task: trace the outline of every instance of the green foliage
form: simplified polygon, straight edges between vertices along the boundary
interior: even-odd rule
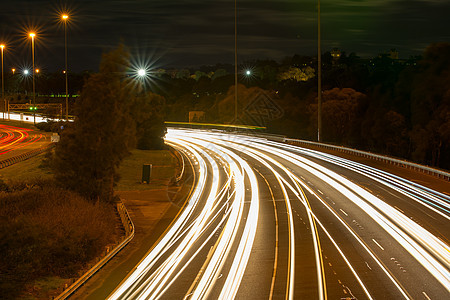
[[[149,92],[145,94],[136,97],[133,105],[132,114],[134,120],[136,124],[136,128],[137,148],[143,150],[148,150],[152,149],[155,150],[164,148],[164,142],[163,138],[166,132],[166,128],[164,122],[164,115],[165,99],[161,96]]]
[[[20,296],[25,284],[41,276],[58,276],[66,278],[74,276],[91,260],[99,255],[107,244],[113,242],[116,224],[114,208],[110,205],[99,203],[91,203],[71,192],[57,188],[49,182],[36,182],[32,184],[18,184],[10,187],[11,192],[0,194],[0,254],[0,272],[1,276],[0,285],[0,299],[14,299]]]
[[[50,132],[55,132],[59,133],[63,130],[71,125],[69,122],[61,121],[55,121],[47,120],[49,121],[37,123],[36,126],[38,129],[43,131]]]
[[[127,84],[124,76],[127,66],[128,53],[122,45],[119,48],[103,55],[99,73],[91,75],[85,84],[80,98],[77,102],[77,117],[72,127],[62,132],[61,140],[57,145],[55,152],[55,159],[53,164],[55,176],[58,182],[64,186],[94,200],[99,199],[106,201],[113,201],[113,186],[118,179],[117,169],[121,161],[129,152],[135,141],[135,126],[130,114],[130,109],[132,94],[131,85]]]

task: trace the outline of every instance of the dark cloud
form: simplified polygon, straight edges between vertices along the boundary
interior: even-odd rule
[[[97,69],[101,52],[115,46],[122,41],[141,56],[145,53],[153,53],[161,65],[197,65],[205,63],[233,62],[234,44],[234,2],[227,0],[172,0],[80,0],[69,2],[66,6],[73,10],[73,18],[69,28],[69,61],[74,70]],[[337,0],[321,2],[323,51],[336,47],[365,56],[372,56],[396,47],[402,57],[419,54],[430,42],[449,41],[450,20],[447,16],[450,6],[449,1],[387,0]],[[269,58],[278,60],[295,53],[312,55],[316,52],[317,37],[317,0],[238,0],[238,42],[240,59]],[[14,59],[10,58],[10,65],[30,60],[28,41],[23,37],[23,30],[31,25],[40,27],[41,33],[37,42],[37,61],[51,69],[62,68],[64,43],[62,27],[57,25],[57,11],[61,6],[51,1],[15,0],[2,3],[0,14],[0,39],[5,39],[14,49]]]

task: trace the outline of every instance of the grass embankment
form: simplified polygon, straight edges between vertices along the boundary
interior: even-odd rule
[[[78,276],[78,272],[90,261],[102,253],[105,245],[114,242],[116,231],[116,219],[113,206],[103,203],[93,203],[71,192],[58,188],[48,181],[37,181],[25,183],[21,182],[14,185],[8,185],[8,192],[3,192],[0,196],[0,258],[1,279],[0,286],[0,299],[13,299],[28,293],[32,295],[37,292],[35,286],[29,286],[30,282],[43,277],[52,277],[69,278]],[[47,284],[41,280],[41,284]]]
[[[117,220],[113,206],[106,204],[92,203],[73,193],[58,188],[52,182],[52,173],[47,169],[42,167],[42,161],[46,155],[41,155],[0,170],[0,190],[7,190],[0,193],[0,299],[45,299],[58,294],[55,290],[66,282],[68,278],[77,278],[95,258],[104,252],[105,247],[117,237]],[[122,178],[115,190],[147,190],[163,188],[175,174],[177,161],[168,151],[151,151],[133,150],[130,156],[124,160],[119,171]],[[142,164],[153,164],[151,184],[141,184]],[[7,183],[2,186],[1,181]]]
[[[145,190],[163,188],[167,186],[169,180],[176,176],[177,166],[178,160],[167,150],[138,150],[136,149],[132,151],[130,156],[123,161],[119,169],[119,173],[121,178],[115,189],[118,191]],[[141,183],[143,164],[152,164],[151,178],[149,184]]]

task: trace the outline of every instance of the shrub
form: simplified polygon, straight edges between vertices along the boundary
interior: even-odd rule
[[[105,203],[93,203],[72,192],[58,188],[51,184],[45,185],[41,184],[17,184],[11,189],[15,191],[0,194],[0,256],[0,299],[18,297],[26,283],[42,276],[49,276],[72,277],[91,260],[100,255],[106,245],[114,241],[116,230],[116,218],[113,206]]]

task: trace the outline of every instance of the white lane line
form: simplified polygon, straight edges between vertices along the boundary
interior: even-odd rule
[[[427,298],[425,299],[431,300],[431,298],[424,292],[421,293]]]
[[[319,193],[323,195],[324,194],[321,190],[317,190]]]
[[[399,208],[400,207],[394,206],[396,209],[403,213],[405,212]]]
[[[374,239],[371,240],[381,249],[384,250],[384,248]]]
[[[349,216],[348,215],[344,210],[340,209],[340,210],[345,216]]]
[[[369,266],[368,262],[365,262],[366,266],[371,270],[373,269]]]

